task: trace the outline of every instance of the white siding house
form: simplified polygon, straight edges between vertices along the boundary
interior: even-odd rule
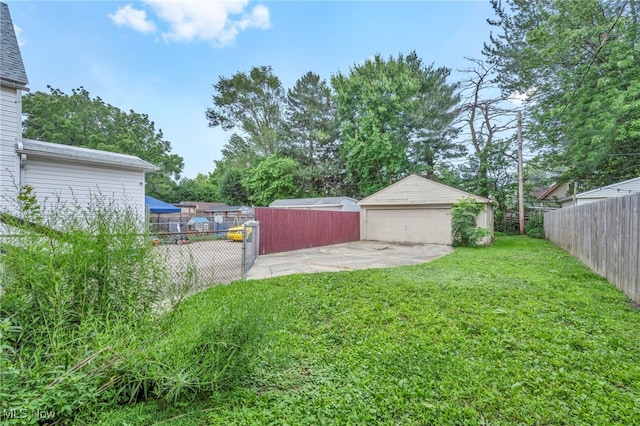
[[[569,207],[575,205],[580,205],[610,198],[618,197],[640,192],[640,177],[639,177],[616,183],[592,190],[577,194],[574,198],[570,196],[561,200],[562,204],[562,207]]]
[[[25,90],[28,81],[18,46],[13,24],[6,4],[0,2],[0,208],[7,209],[11,203],[8,201],[15,197],[16,191],[16,185],[19,179],[18,157],[15,151],[21,132],[21,104],[20,91]]]
[[[32,140],[22,139],[22,118],[21,97],[22,91],[26,91],[28,82],[8,7],[5,3],[0,3],[0,193],[0,211],[10,211],[13,207],[17,189],[29,184],[40,201],[49,200],[72,201],[82,204],[88,202],[91,193],[120,201],[138,211],[141,219],[145,217],[145,172],[157,170],[155,166],[134,156]]]
[[[27,159],[23,162],[24,176],[23,184],[30,185],[38,199],[52,198],[84,204],[90,202],[91,196],[99,193],[108,198],[120,199],[139,212],[140,217],[144,217],[145,209],[144,197],[145,193],[144,172],[154,170],[153,166],[134,156],[24,139],[21,148],[16,151]]]
[[[464,198],[470,197],[486,206],[477,219],[478,226],[488,229],[493,233],[493,208],[490,200],[460,190],[416,175],[411,175],[358,202],[361,208],[360,223],[361,240],[370,240],[396,242],[441,244],[452,245],[451,228],[451,209],[453,204]],[[484,242],[490,242],[489,238]]]
[[[20,123],[20,113],[21,109],[15,94],[15,90],[2,85],[0,88],[0,208],[7,208],[9,204],[8,200],[13,199],[15,195],[16,184],[19,178],[18,173],[18,156],[16,155],[15,148],[17,141],[16,135],[21,132]]]

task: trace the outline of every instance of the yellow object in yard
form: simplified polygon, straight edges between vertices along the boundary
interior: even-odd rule
[[[243,225],[232,227],[227,230],[227,240],[234,241],[243,241],[245,234],[245,228],[246,230],[246,240],[249,241],[254,227],[256,223],[255,221],[247,221]]]

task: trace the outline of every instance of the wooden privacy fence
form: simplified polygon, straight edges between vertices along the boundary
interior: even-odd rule
[[[593,270],[621,290],[636,303],[640,303],[640,193],[547,212],[544,217],[545,238],[577,257]]]
[[[360,212],[327,211],[269,208],[255,208],[255,220],[260,221],[260,238],[259,253],[260,255],[314,247],[360,240]]]

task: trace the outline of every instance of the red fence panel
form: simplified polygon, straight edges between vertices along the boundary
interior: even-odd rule
[[[307,210],[267,208],[255,208],[255,219],[260,222],[260,242],[259,253],[260,255],[314,247],[360,240],[360,212],[352,212]]]

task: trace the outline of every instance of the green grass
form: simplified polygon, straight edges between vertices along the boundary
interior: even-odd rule
[[[240,318],[253,311],[260,320],[260,339],[252,339],[243,353],[252,355],[229,386],[179,402],[151,401],[103,413],[95,421],[102,425],[364,424],[541,424],[637,424],[640,418],[640,313],[619,291],[564,252],[544,241],[520,237],[501,237],[492,247],[463,249],[428,264],[390,269],[289,276],[217,287],[193,296],[176,315],[176,327],[167,333],[167,344],[207,329],[217,329],[226,317]]]

